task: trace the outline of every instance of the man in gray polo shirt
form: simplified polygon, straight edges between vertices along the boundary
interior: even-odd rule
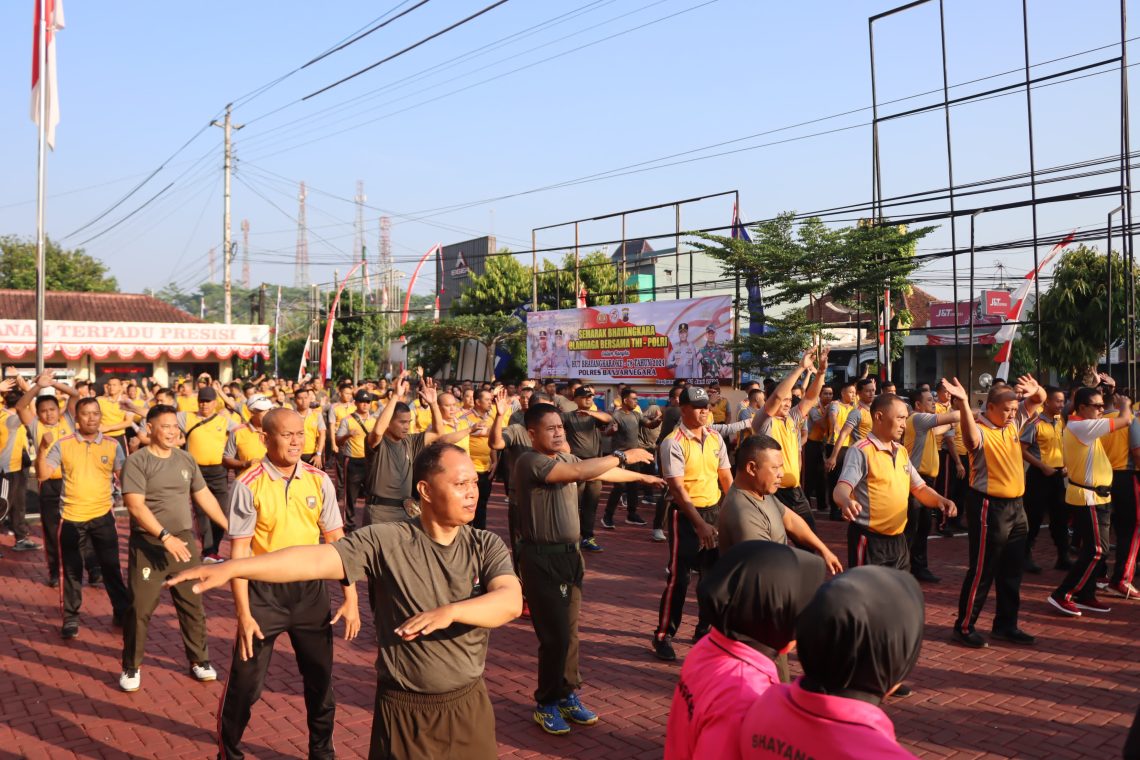
[[[753,540],[762,540],[787,544],[789,536],[800,546],[818,552],[833,575],[843,571],[838,559],[810,528],[804,520],[774,497],[783,477],[783,456],[780,443],[765,435],[754,435],[746,439],[737,450],[735,459],[736,471],[734,482],[723,499],[717,523],[719,550],[722,554],[739,542]]]
[[[176,446],[181,433],[176,407],[161,405],[152,408],[147,415],[150,443],[127,458],[122,471],[124,501],[132,519],[128,547],[128,586],[131,602],[124,619],[122,665],[119,687],[128,692],[138,691],[141,681],[140,667],[143,657],[149,621],[159,602],[164,580],[172,574],[200,563],[199,545],[193,530],[194,518],[190,505],[191,497],[207,517],[224,530],[228,529],[228,521],[192,456]],[[209,661],[204,610],[200,598],[184,584],[170,589],[177,613],[185,651],[192,675],[199,681],[214,681],[218,676]]]

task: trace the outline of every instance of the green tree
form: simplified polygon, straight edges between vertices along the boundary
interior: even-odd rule
[[[741,336],[734,347],[739,354],[751,357],[748,369],[763,370],[769,366],[794,361],[811,343],[829,338],[824,325],[811,320],[816,306],[826,295],[843,304],[853,304],[863,293],[902,292],[918,263],[913,256],[917,241],[932,232],[933,226],[913,229],[887,223],[836,228],[826,226],[818,217],[797,222],[794,212],[786,212],[753,228],[751,241],[701,233],[693,245],[720,262],[723,273],[758,283],[764,293],[767,333],[759,336]],[[905,310],[894,315],[893,325],[904,331],[913,319]]]
[[[422,319],[410,321],[404,326],[404,333],[407,337],[409,348],[409,365],[421,364],[430,372],[439,372],[445,362],[438,361],[445,355],[454,361],[458,345],[465,341],[474,341],[483,345],[489,356],[493,357],[498,347],[505,344],[514,347],[521,346],[525,332],[525,324],[512,315],[498,314],[470,314],[456,316],[440,322]],[[488,361],[488,375],[493,364]],[[410,359],[413,355],[417,357],[417,362]]]
[[[117,280],[108,274],[108,266],[79,249],[66,250],[49,238],[45,240],[46,289],[50,291],[113,292],[118,290]],[[34,238],[25,239],[10,235],[0,237],[0,287],[24,290],[34,290],[36,286],[36,246]]]
[[[453,303],[451,311],[454,315],[472,314],[510,313],[523,304],[530,302],[532,293],[531,268],[523,265],[512,255],[499,255],[487,259],[484,274],[471,274],[458,299]],[[502,249],[499,253],[507,253],[507,249]]]
[[[1104,353],[1106,337],[1104,327],[1109,322],[1107,276],[1108,258],[1095,248],[1082,245],[1065,253],[1055,267],[1050,288],[1041,295],[1041,301],[1027,319],[1032,323],[1025,326],[1024,340],[1036,346],[1036,308],[1043,316],[1041,323],[1042,363],[1067,377],[1081,379],[1095,373],[1098,360]],[[1124,339],[1127,330],[1124,310],[1126,269],[1121,253],[1112,252],[1113,277],[1111,326],[1114,341]]]

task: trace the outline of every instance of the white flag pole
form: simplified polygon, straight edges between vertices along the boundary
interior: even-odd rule
[[[39,39],[36,52],[38,64],[38,126],[37,189],[36,277],[36,374],[42,374],[44,370],[44,333],[46,268],[44,220],[47,127],[47,101],[48,95],[47,70],[47,11],[50,0],[37,0],[36,5],[38,12],[36,34]]]

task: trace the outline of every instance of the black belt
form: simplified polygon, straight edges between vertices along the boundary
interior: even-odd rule
[[[375,495],[369,497],[368,502],[369,505],[378,505],[403,508],[406,499],[404,499],[374,496]]]
[[[1104,497],[1111,497],[1112,493],[1111,486],[1105,485],[1097,486],[1093,486],[1082,484],[1069,480],[1068,482],[1075,487],[1094,492],[1097,496]]]
[[[553,555],[574,553],[579,551],[579,543],[562,543],[542,544],[526,541],[522,544],[533,549],[538,555]]]

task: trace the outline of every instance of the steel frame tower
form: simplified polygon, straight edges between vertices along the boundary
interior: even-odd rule
[[[310,281],[309,272],[309,259],[306,216],[306,190],[304,180],[300,184],[299,194],[298,229],[295,258],[295,287],[301,288],[307,287]]]

